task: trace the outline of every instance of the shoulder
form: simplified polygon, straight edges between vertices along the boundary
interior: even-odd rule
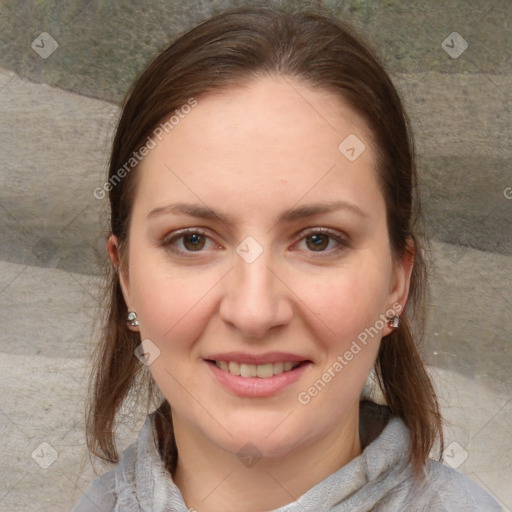
[[[392,417],[377,437],[364,449],[366,477],[369,483],[383,485],[387,479],[389,487],[375,510],[397,510],[411,512],[503,512],[503,510],[493,497],[474,481],[456,470],[437,461],[428,459],[423,470],[423,478],[418,479],[408,461],[410,435],[408,429],[400,418]]]
[[[134,488],[136,454],[137,448],[137,443],[134,443],[125,449],[117,466],[93,481],[91,485],[79,500],[72,512],[98,512],[99,509],[103,512],[111,512],[115,510],[118,503],[120,489],[127,489]]]
[[[121,510],[125,512],[138,512],[142,510],[166,510],[169,503],[178,508],[183,507],[183,501],[179,490],[174,483],[163,462],[158,451],[157,433],[155,426],[155,412],[148,415],[138,435],[137,440],[125,449],[117,466],[93,482],[77,504],[73,512],[117,512]]]
[[[94,481],[80,499],[71,512],[96,512],[100,510],[103,512],[110,512],[114,510],[117,500],[117,496],[115,490],[115,481],[117,468],[114,469],[106,473]]]
[[[504,512],[500,506],[483,488],[466,476],[459,472],[439,462],[429,459],[426,464],[425,471],[425,481],[422,486],[421,494],[423,495],[421,500],[425,505],[422,510],[436,512],[451,512],[455,511],[468,512],[475,512],[479,511],[492,512]]]

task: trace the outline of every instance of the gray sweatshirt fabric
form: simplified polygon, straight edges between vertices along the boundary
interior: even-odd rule
[[[476,511],[495,512],[504,511],[493,498],[473,481],[451,468],[433,460],[427,461],[424,480],[420,485],[413,477],[412,470],[406,462],[409,443],[409,431],[401,419],[392,417],[375,439],[364,448],[363,453],[302,495],[298,500],[273,511],[278,512],[437,512],[471,512]],[[75,507],[72,512],[189,512],[181,493],[163,464],[157,448],[156,432],[153,414],[148,415],[135,443],[129,446],[123,453],[118,466],[95,480]]]

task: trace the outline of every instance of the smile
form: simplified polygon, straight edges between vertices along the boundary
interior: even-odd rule
[[[277,394],[296,383],[312,365],[311,361],[292,355],[287,356],[291,358],[296,357],[295,361],[286,360],[286,354],[266,354],[265,356],[231,355],[239,361],[234,361],[227,357],[228,353],[222,356],[209,358],[204,360],[214,379],[224,388],[235,395],[243,397],[260,398],[269,397]],[[250,361],[256,359],[259,364]]]
[[[255,377],[265,379],[293,370],[301,364],[300,362],[279,362],[264,364],[252,364],[240,363],[233,361],[215,361],[215,365],[222,370],[236,376],[246,377],[244,378]]]

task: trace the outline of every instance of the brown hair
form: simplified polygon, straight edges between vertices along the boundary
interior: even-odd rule
[[[396,91],[384,69],[370,50],[352,31],[323,8],[297,8],[292,3],[283,7],[264,5],[232,9],[203,22],[177,39],[155,58],[142,73],[127,95],[113,144],[109,173],[110,180],[145,142],[155,128],[189,100],[218,89],[224,89],[257,77],[272,75],[289,77],[314,87],[334,92],[364,117],[373,135],[378,156],[378,178],[386,204],[390,243],[395,257],[411,250],[411,240],[415,240],[415,260],[408,303],[401,317],[401,325],[382,341],[375,367],[377,376],[392,414],[401,417],[409,429],[411,437],[410,459],[418,475],[437,439],[443,447],[441,419],[436,395],[419,352],[419,345],[423,340],[427,279],[420,229],[420,209],[413,146],[409,124]],[[116,416],[128,393],[140,385],[151,394],[155,387],[133,354],[141,336],[128,330],[126,324],[127,308],[122,295],[117,269],[111,268],[108,287],[110,297],[103,335],[96,352],[96,361],[87,416],[87,440],[91,453],[115,463],[118,457],[115,445]],[[111,232],[118,237],[122,265],[129,232],[130,218],[137,182],[135,168],[110,189]],[[177,458],[169,404],[164,400],[158,410],[157,419],[160,453],[171,473],[175,470]]]

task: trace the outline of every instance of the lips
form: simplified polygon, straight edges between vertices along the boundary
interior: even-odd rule
[[[233,355],[222,354],[216,359],[206,359],[205,362],[213,377],[224,388],[233,394],[242,397],[261,398],[274,396],[288,388],[301,379],[311,366],[312,362],[302,357],[292,356],[298,361],[290,361],[291,356],[288,354],[277,357],[273,356],[273,362],[268,361],[269,356],[248,356],[238,357],[238,362]],[[266,359],[265,363],[240,362],[240,358],[245,361]]]
[[[221,384],[236,394],[242,396],[263,397],[272,395],[281,391],[298,380],[311,364],[311,360],[301,355],[281,352],[275,352],[260,354],[236,353],[225,353],[213,354],[204,359],[213,374]]]

